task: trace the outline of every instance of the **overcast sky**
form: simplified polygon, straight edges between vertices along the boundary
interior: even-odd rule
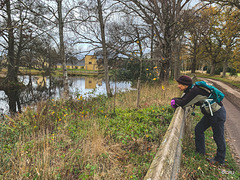
[[[199,0],[191,0],[190,5],[190,6],[194,6],[201,1]]]

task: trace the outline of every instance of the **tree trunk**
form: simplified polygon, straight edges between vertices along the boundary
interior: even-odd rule
[[[197,41],[194,41],[193,54],[192,65],[191,69],[191,73],[195,73],[196,69],[197,60],[196,55],[197,57]]]
[[[19,42],[17,51],[16,58],[15,71],[18,72],[19,70],[21,55],[22,48],[23,38],[23,31],[22,27],[23,27],[21,24],[20,29],[19,38]],[[21,14],[20,15],[21,17]]]
[[[175,57],[174,70],[174,79],[177,79],[180,75],[180,70],[181,64],[180,57],[181,51],[180,53],[181,49],[181,42],[178,42],[177,45]]]
[[[166,35],[166,37],[163,42],[163,45],[161,46],[165,47],[163,49],[163,55],[164,59],[162,60],[162,64],[160,74],[160,82],[167,82],[169,79],[169,75],[170,65],[172,58],[172,45],[170,35]]]
[[[223,68],[222,77],[225,77],[226,76],[226,72],[228,67],[228,60],[231,58],[229,57],[231,53],[231,49],[228,45],[226,48],[226,56],[223,63]]]
[[[140,59],[140,69],[137,85],[137,108],[140,108],[140,103],[141,89],[141,83],[142,69],[142,56]]]
[[[226,73],[228,65],[228,60],[226,59],[224,59],[223,69],[222,76],[223,77],[227,76],[226,75]]]
[[[64,24],[62,16],[62,0],[57,0],[58,6],[58,13],[59,29],[60,46],[60,58],[62,63],[64,79],[63,78],[64,86],[64,98],[68,98],[69,96],[69,91],[68,80],[68,76],[66,64],[66,59],[65,54],[64,43],[63,30]]]
[[[163,82],[167,82],[169,79],[170,65],[172,62],[172,56],[173,44],[173,39],[171,37],[171,29],[169,24],[170,24],[169,20],[168,18],[168,23],[166,25],[165,30],[164,28],[165,33],[164,38],[162,42],[163,51],[163,55],[164,59],[161,68],[160,77],[160,81]]]
[[[169,64],[170,66],[169,60],[165,60],[164,64],[163,62],[162,64],[160,74],[160,82],[167,82],[169,79],[169,66],[170,68]]]
[[[215,61],[212,61],[210,73],[210,75],[214,75],[215,73],[216,64]]]
[[[17,110],[17,106],[18,108],[18,112],[22,113],[20,112],[22,112],[21,109],[21,103],[20,105],[19,95],[20,91],[18,87],[14,87],[16,88],[9,88],[5,90],[5,93],[8,97],[9,102],[8,103],[9,107],[9,111],[11,115],[12,115],[16,114]]]
[[[16,65],[15,61],[14,52],[14,35],[12,21],[11,16],[11,12],[10,1],[6,1],[7,15],[7,19],[8,37],[8,53],[7,57],[8,63],[8,71],[7,76],[8,82],[14,82],[14,83],[18,81],[17,78],[17,73],[18,73],[15,69],[15,65]]]
[[[100,25],[101,33],[102,45],[103,51],[104,67],[104,71],[105,79],[107,94],[108,97],[111,97],[112,95],[110,87],[108,67],[107,49],[106,45],[105,34],[105,26],[103,21],[102,8],[101,0],[97,0],[98,4],[98,13]]]
[[[150,51],[151,55],[151,60],[153,58],[154,46],[154,28],[152,24],[151,31],[151,53]]]
[[[141,85],[141,80],[139,76],[137,84],[137,108],[141,107],[140,106],[140,99]]]

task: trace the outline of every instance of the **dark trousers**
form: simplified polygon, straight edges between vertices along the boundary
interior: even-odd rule
[[[205,139],[204,132],[210,127],[212,127],[213,132],[213,136],[214,140],[217,145],[217,152],[215,157],[215,161],[216,160],[221,163],[224,163],[225,159],[226,151],[226,144],[224,136],[224,124],[226,120],[226,112],[224,106],[222,106],[218,111],[213,114],[213,116],[208,115],[204,115],[203,117],[197,125],[196,124],[195,131],[195,140],[196,150],[198,153],[205,154]]]

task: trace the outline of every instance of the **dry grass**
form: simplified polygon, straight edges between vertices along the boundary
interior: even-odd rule
[[[226,79],[233,81],[240,82],[240,76],[226,76]]]
[[[165,84],[163,85],[155,83],[156,84],[144,84],[141,86],[140,97],[140,106],[141,108],[148,107],[154,104],[159,105],[165,105],[170,104],[170,100],[174,97],[178,97],[180,93],[179,89],[177,87],[176,83],[169,84]],[[136,102],[137,96],[137,91],[133,91],[126,93],[122,94],[118,94],[116,98],[116,106],[125,109],[125,108],[129,108],[131,109],[136,108],[137,100]],[[113,104],[113,100],[109,103]]]

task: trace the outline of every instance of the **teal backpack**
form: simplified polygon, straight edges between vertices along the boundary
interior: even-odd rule
[[[208,85],[205,81],[199,81],[194,84],[199,87],[204,89],[205,88],[210,91],[210,95],[209,96],[205,101],[205,102],[209,107],[211,114],[212,115],[213,115],[212,111],[211,106],[213,103],[219,103],[223,100],[224,96],[224,94],[219,90],[213,86],[212,85]]]

